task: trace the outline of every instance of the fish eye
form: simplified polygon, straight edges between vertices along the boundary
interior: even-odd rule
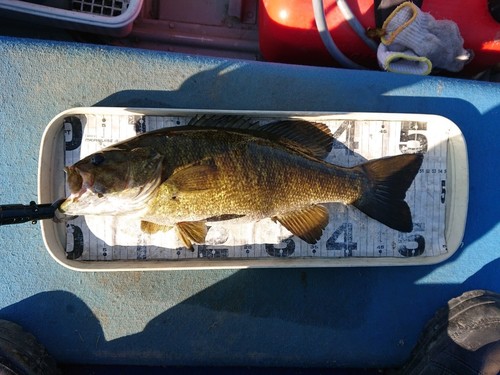
[[[91,159],[91,163],[95,166],[97,166],[103,163],[105,159],[104,155],[102,153],[98,153],[94,155],[93,155]]]

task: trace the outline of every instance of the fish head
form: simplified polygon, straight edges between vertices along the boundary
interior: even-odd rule
[[[129,150],[113,147],[109,147],[86,157],[73,165],[65,168],[67,184],[71,194],[61,205],[60,210],[68,215],[80,215],[91,214],[95,215],[129,213],[143,208],[161,182],[163,156],[154,149],[147,147],[141,147]]]

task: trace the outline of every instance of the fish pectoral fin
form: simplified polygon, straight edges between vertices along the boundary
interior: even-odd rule
[[[328,223],[329,219],[329,214],[327,208],[321,205],[313,205],[304,209],[287,213],[282,215],[278,215],[272,218],[275,221],[277,221],[281,224],[293,234],[310,244],[315,244],[321,237],[324,229]]]
[[[166,232],[170,230],[172,226],[158,224],[143,220],[142,222],[141,220],[141,230],[145,233],[150,234],[154,234],[160,231]]]
[[[207,233],[208,229],[204,221],[197,221],[193,222],[180,222],[175,225],[176,231],[178,236],[187,248],[194,252],[193,243],[204,243]]]
[[[175,171],[172,175],[165,183],[170,184],[179,192],[188,192],[206,190],[213,188],[213,181],[218,178],[218,171],[217,167],[212,159],[204,160],[199,163],[192,164]]]

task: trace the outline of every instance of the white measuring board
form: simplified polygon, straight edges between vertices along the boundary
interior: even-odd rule
[[[241,224],[226,222],[211,223],[205,245],[195,245],[195,252],[185,250],[173,231],[150,234],[141,233],[139,219],[126,216],[111,217],[95,216],[79,217],[66,223],[66,239],[65,250],[69,259],[88,261],[127,260],[131,261],[205,259],[211,262],[232,259],[243,261],[270,258],[330,259],[365,258],[369,261],[384,258],[419,259],[445,256],[448,252],[445,233],[447,178],[447,164],[450,134],[456,131],[456,125],[448,121],[441,124],[432,116],[373,114],[300,115],[301,118],[326,124],[336,139],[334,147],[325,161],[342,166],[354,166],[367,160],[404,153],[424,152],[424,162],[405,198],[411,209],[414,226],[412,233],[398,232],[368,217],[353,207],[333,203],[328,205],[330,221],[318,243],[311,245],[292,235],[282,226],[267,219],[255,223]],[[156,114],[154,110],[140,112],[100,109],[96,111],[89,107],[89,112],[76,113],[64,118],[66,149],[64,153],[64,165],[71,165],[86,156],[112,144],[144,132],[164,127],[186,125],[195,113],[178,112]],[[252,117],[263,125],[269,122],[292,117],[292,115],[262,113],[258,115],[254,113]]]

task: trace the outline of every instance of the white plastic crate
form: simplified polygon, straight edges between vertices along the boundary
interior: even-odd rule
[[[37,4],[30,2],[15,0],[2,0],[0,3],[0,14],[14,17],[27,22],[37,22],[56,27],[71,29],[81,31],[120,37],[125,36],[132,30],[133,22],[139,14],[142,6],[143,0],[48,0],[41,4]]]

